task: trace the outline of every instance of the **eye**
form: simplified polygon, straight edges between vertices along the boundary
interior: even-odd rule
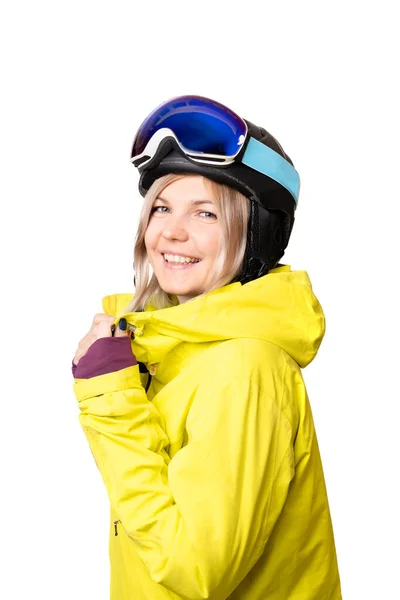
[[[200,216],[204,216],[205,218],[210,219],[216,220],[217,218],[216,214],[213,213],[208,211],[201,211],[199,214]]]
[[[154,206],[151,210],[151,215],[153,215],[155,213],[163,213],[168,211],[168,207],[163,205],[158,205],[160,206]]]

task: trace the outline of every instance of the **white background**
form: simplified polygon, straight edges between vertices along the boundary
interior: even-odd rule
[[[307,271],[327,316],[327,333],[316,360],[303,372],[314,412],[332,513],[344,598],[348,600],[400,599],[398,575],[399,553],[399,444],[398,290],[399,144],[399,35],[394,2],[313,2],[211,1],[188,2],[114,1],[24,2],[15,0],[0,11],[1,91],[0,128],[2,369],[1,416],[1,564],[0,597],[5,600],[32,598],[50,599],[101,600],[108,599],[108,504],[104,487],[79,424],[70,368],[72,355],[107,293],[132,292],[132,249],[140,203],[135,170],[128,161],[134,131],[150,110],[171,96],[193,92],[212,97],[274,134],[294,161],[302,182],[299,207],[291,241],[283,262]]]

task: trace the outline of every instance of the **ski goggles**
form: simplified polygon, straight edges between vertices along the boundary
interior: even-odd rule
[[[289,191],[297,204],[300,184],[299,175],[292,165],[279,154],[261,142],[249,135],[247,123],[229,108],[213,100],[200,96],[189,95],[172,98],[163,103],[148,115],[139,128],[134,139],[131,157],[131,161],[141,172],[155,156],[162,142],[171,137],[186,157],[195,162],[216,167],[225,167],[235,162],[239,162],[275,180]]]

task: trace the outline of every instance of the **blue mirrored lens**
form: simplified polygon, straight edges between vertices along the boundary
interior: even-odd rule
[[[207,98],[196,96],[182,96],[170,100],[157,107],[145,120],[139,129],[135,139],[132,151],[132,158],[141,154],[154,133],[162,128],[168,128],[173,131],[182,147],[188,152],[192,152],[225,156],[233,156],[237,154],[243,145],[247,129],[244,121],[230,109],[219,103]]]

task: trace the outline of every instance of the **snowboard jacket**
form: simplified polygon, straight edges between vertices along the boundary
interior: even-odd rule
[[[305,271],[294,271],[284,264],[248,284],[234,283],[177,306],[135,313],[122,312],[132,299],[132,294],[116,294],[103,298],[103,311],[115,317],[115,325],[123,316],[134,329],[135,337],[130,341],[133,364],[88,378],[75,378],[74,389],[80,410],[80,421],[108,492],[111,509],[110,534],[111,600],[226,600],[341,600],[340,583],[329,507],[315,429],[301,369],[308,365],[317,353],[325,331],[324,314]],[[151,375],[141,374],[138,363],[143,363]],[[146,393],[146,379],[152,377]]]

